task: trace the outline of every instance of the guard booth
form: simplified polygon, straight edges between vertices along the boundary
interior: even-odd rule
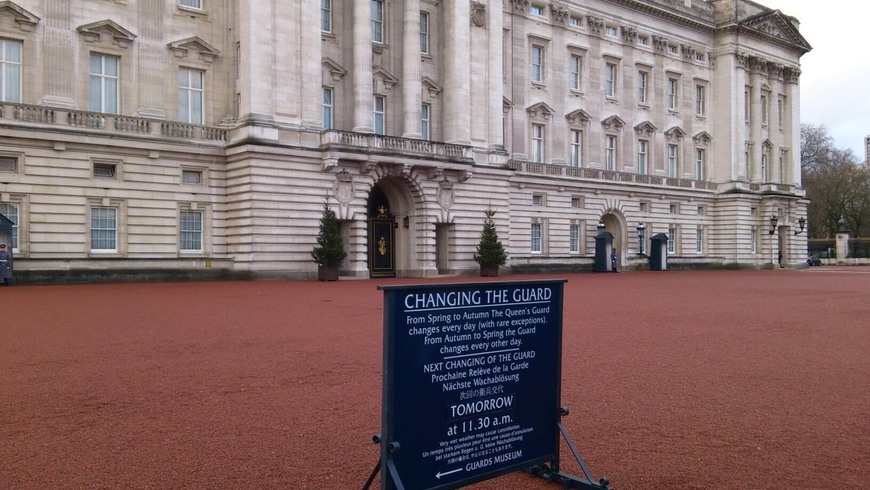
[[[651,236],[650,257],[650,270],[659,271],[667,270],[667,250],[669,238],[667,234],[661,233]]]
[[[610,257],[613,246],[613,235],[609,232],[606,231],[599,234],[595,237],[595,253],[594,272],[610,272]]]

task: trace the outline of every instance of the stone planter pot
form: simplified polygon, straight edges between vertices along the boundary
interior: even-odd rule
[[[337,281],[339,277],[339,268],[334,266],[322,266],[318,265],[318,281]]]
[[[480,265],[480,275],[483,277],[497,277],[498,275],[499,266],[493,265]]]

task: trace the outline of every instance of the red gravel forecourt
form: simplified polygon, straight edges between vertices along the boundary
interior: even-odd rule
[[[371,435],[380,431],[383,301],[378,285],[473,281],[479,278],[346,280],[331,283],[290,281],[22,286],[0,290],[0,489],[160,488],[359,489],[379,458]],[[565,279],[563,329],[562,404],[572,410],[562,421],[595,477],[608,476],[614,489],[715,489],[870,488],[870,268],[844,267],[797,271],[655,272],[502,277],[498,280]],[[477,489],[542,489],[558,487],[520,472],[473,485]],[[563,470],[580,475],[568,451],[562,450]]]

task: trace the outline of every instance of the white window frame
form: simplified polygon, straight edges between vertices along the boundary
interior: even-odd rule
[[[373,43],[380,44],[385,44],[385,39],[384,25],[385,19],[385,4],[384,0],[371,0],[371,39]]]
[[[184,7],[200,10],[202,10],[202,0],[179,0],[177,5]]]
[[[703,225],[697,225],[696,230],[696,248],[695,250],[696,254],[703,254],[704,244],[704,240]]]
[[[706,86],[702,84],[696,84],[695,105],[695,114],[698,116],[704,116],[706,113]]]
[[[769,162],[767,149],[766,148],[762,151],[761,158],[761,176],[762,182],[769,182],[768,170]]]
[[[638,142],[638,150],[637,173],[640,174],[647,174],[649,170],[649,140],[644,139],[640,139]]]
[[[421,10],[420,15],[420,46],[421,54],[427,55],[430,54],[430,13]]]
[[[545,55],[545,49],[543,45],[533,44],[530,51],[530,79],[533,84],[544,84]]]
[[[119,208],[111,206],[91,206],[89,220],[89,244],[91,253],[118,253],[118,240]],[[111,211],[111,217],[108,212],[105,216],[99,216],[101,213]],[[101,231],[106,236],[95,237],[95,234],[101,234]],[[102,245],[105,241],[105,246],[96,246]]]
[[[0,204],[0,214],[2,214],[8,219],[12,221],[11,246],[11,250],[16,253],[19,249],[19,228],[21,207],[20,203],[14,202],[4,202]]]
[[[758,226],[753,226],[750,231],[750,253],[758,253]]]
[[[321,32],[328,33],[332,33],[332,0],[321,0]]]
[[[203,186],[205,183],[205,172],[201,169],[191,169],[182,169],[181,182],[183,185],[196,186]]]
[[[374,134],[382,135],[386,134],[386,96],[376,94],[373,98],[373,130]]]
[[[432,106],[428,103],[421,103],[421,138],[424,140],[431,140],[431,110]]]
[[[578,28],[582,28],[582,19],[579,17],[572,15],[570,17],[569,15],[568,25],[572,27]]]
[[[678,176],[679,162],[679,145],[675,144],[667,144],[667,167],[668,177],[675,178]]]
[[[605,170],[615,170],[616,165],[618,142],[617,136],[608,134],[609,135],[605,135]]]
[[[178,236],[179,240],[179,251],[182,253],[202,253],[204,250],[204,227],[205,215],[204,211],[200,210],[183,209],[179,211],[179,219],[178,226],[179,232]],[[198,247],[192,246],[198,243]]]
[[[569,86],[571,91],[581,91],[582,83],[582,56],[575,54],[571,54],[569,58]]]
[[[668,235],[667,254],[677,254],[677,243],[678,229],[676,225],[669,225],[667,235]]]
[[[530,228],[530,252],[533,254],[541,254],[543,251],[543,224],[539,222],[532,222]]]
[[[89,88],[90,92],[89,111],[113,114],[119,114],[120,92],[120,57],[98,53],[91,53],[89,57]],[[112,69],[112,62],[114,62],[114,73]]]
[[[582,140],[583,136],[582,131],[575,129],[571,129],[569,133],[569,165],[573,167],[578,167],[582,166],[582,158],[583,154],[582,149]]]
[[[322,89],[322,122],[324,129],[334,129],[334,109],[335,105],[334,96],[335,92],[333,88],[324,86]]]
[[[649,46],[649,38],[648,36],[638,35],[636,40],[636,44],[639,46]]]
[[[531,127],[531,138],[530,142],[531,150],[531,157],[533,162],[538,163],[544,163],[545,153],[546,129],[543,124],[532,123]]]
[[[544,5],[540,4],[533,3],[530,7],[530,14],[534,16],[543,17],[545,16],[546,10]]]
[[[576,223],[571,223],[569,229],[569,253],[576,254],[580,254],[580,224]]]
[[[605,68],[605,97],[610,98],[616,98],[617,94],[616,89],[616,84],[618,77],[618,68],[616,63],[607,62]]]
[[[23,42],[11,39],[0,38],[0,101],[15,103],[20,103],[22,100],[22,74]],[[11,46],[15,46],[14,50]]]
[[[192,124],[204,124],[205,118],[205,71],[193,68],[183,67],[179,67],[179,120]],[[199,110],[197,111],[195,105],[197,100],[199,103]]]
[[[638,90],[637,94],[638,98],[638,103],[642,105],[648,105],[648,92],[649,72],[642,70],[638,70]]]
[[[695,157],[695,178],[700,181],[705,179],[706,155],[706,150],[702,148],[696,148]]]
[[[674,77],[668,77],[667,82],[666,90],[667,98],[667,106],[668,110],[673,111],[677,111],[678,106],[679,88],[679,79]]]
[[[760,97],[761,109],[761,124],[765,127],[769,122],[769,108],[768,106],[769,102],[769,98],[767,94],[763,93]]]
[[[614,26],[605,26],[604,31],[604,33],[605,37],[616,38],[618,37],[618,29]]]

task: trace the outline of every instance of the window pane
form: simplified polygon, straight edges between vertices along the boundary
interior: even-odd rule
[[[14,250],[18,249],[18,206],[11,204],[5,203],[0,205],[0,214],[4,215],[8,219],[13,223],[12,229],[11,244],[12,249]]]
[[[184,211],[180,212],[179,229],[180,248],[184,251],[202,251],[202,219],[203,213],[199,211]]]

